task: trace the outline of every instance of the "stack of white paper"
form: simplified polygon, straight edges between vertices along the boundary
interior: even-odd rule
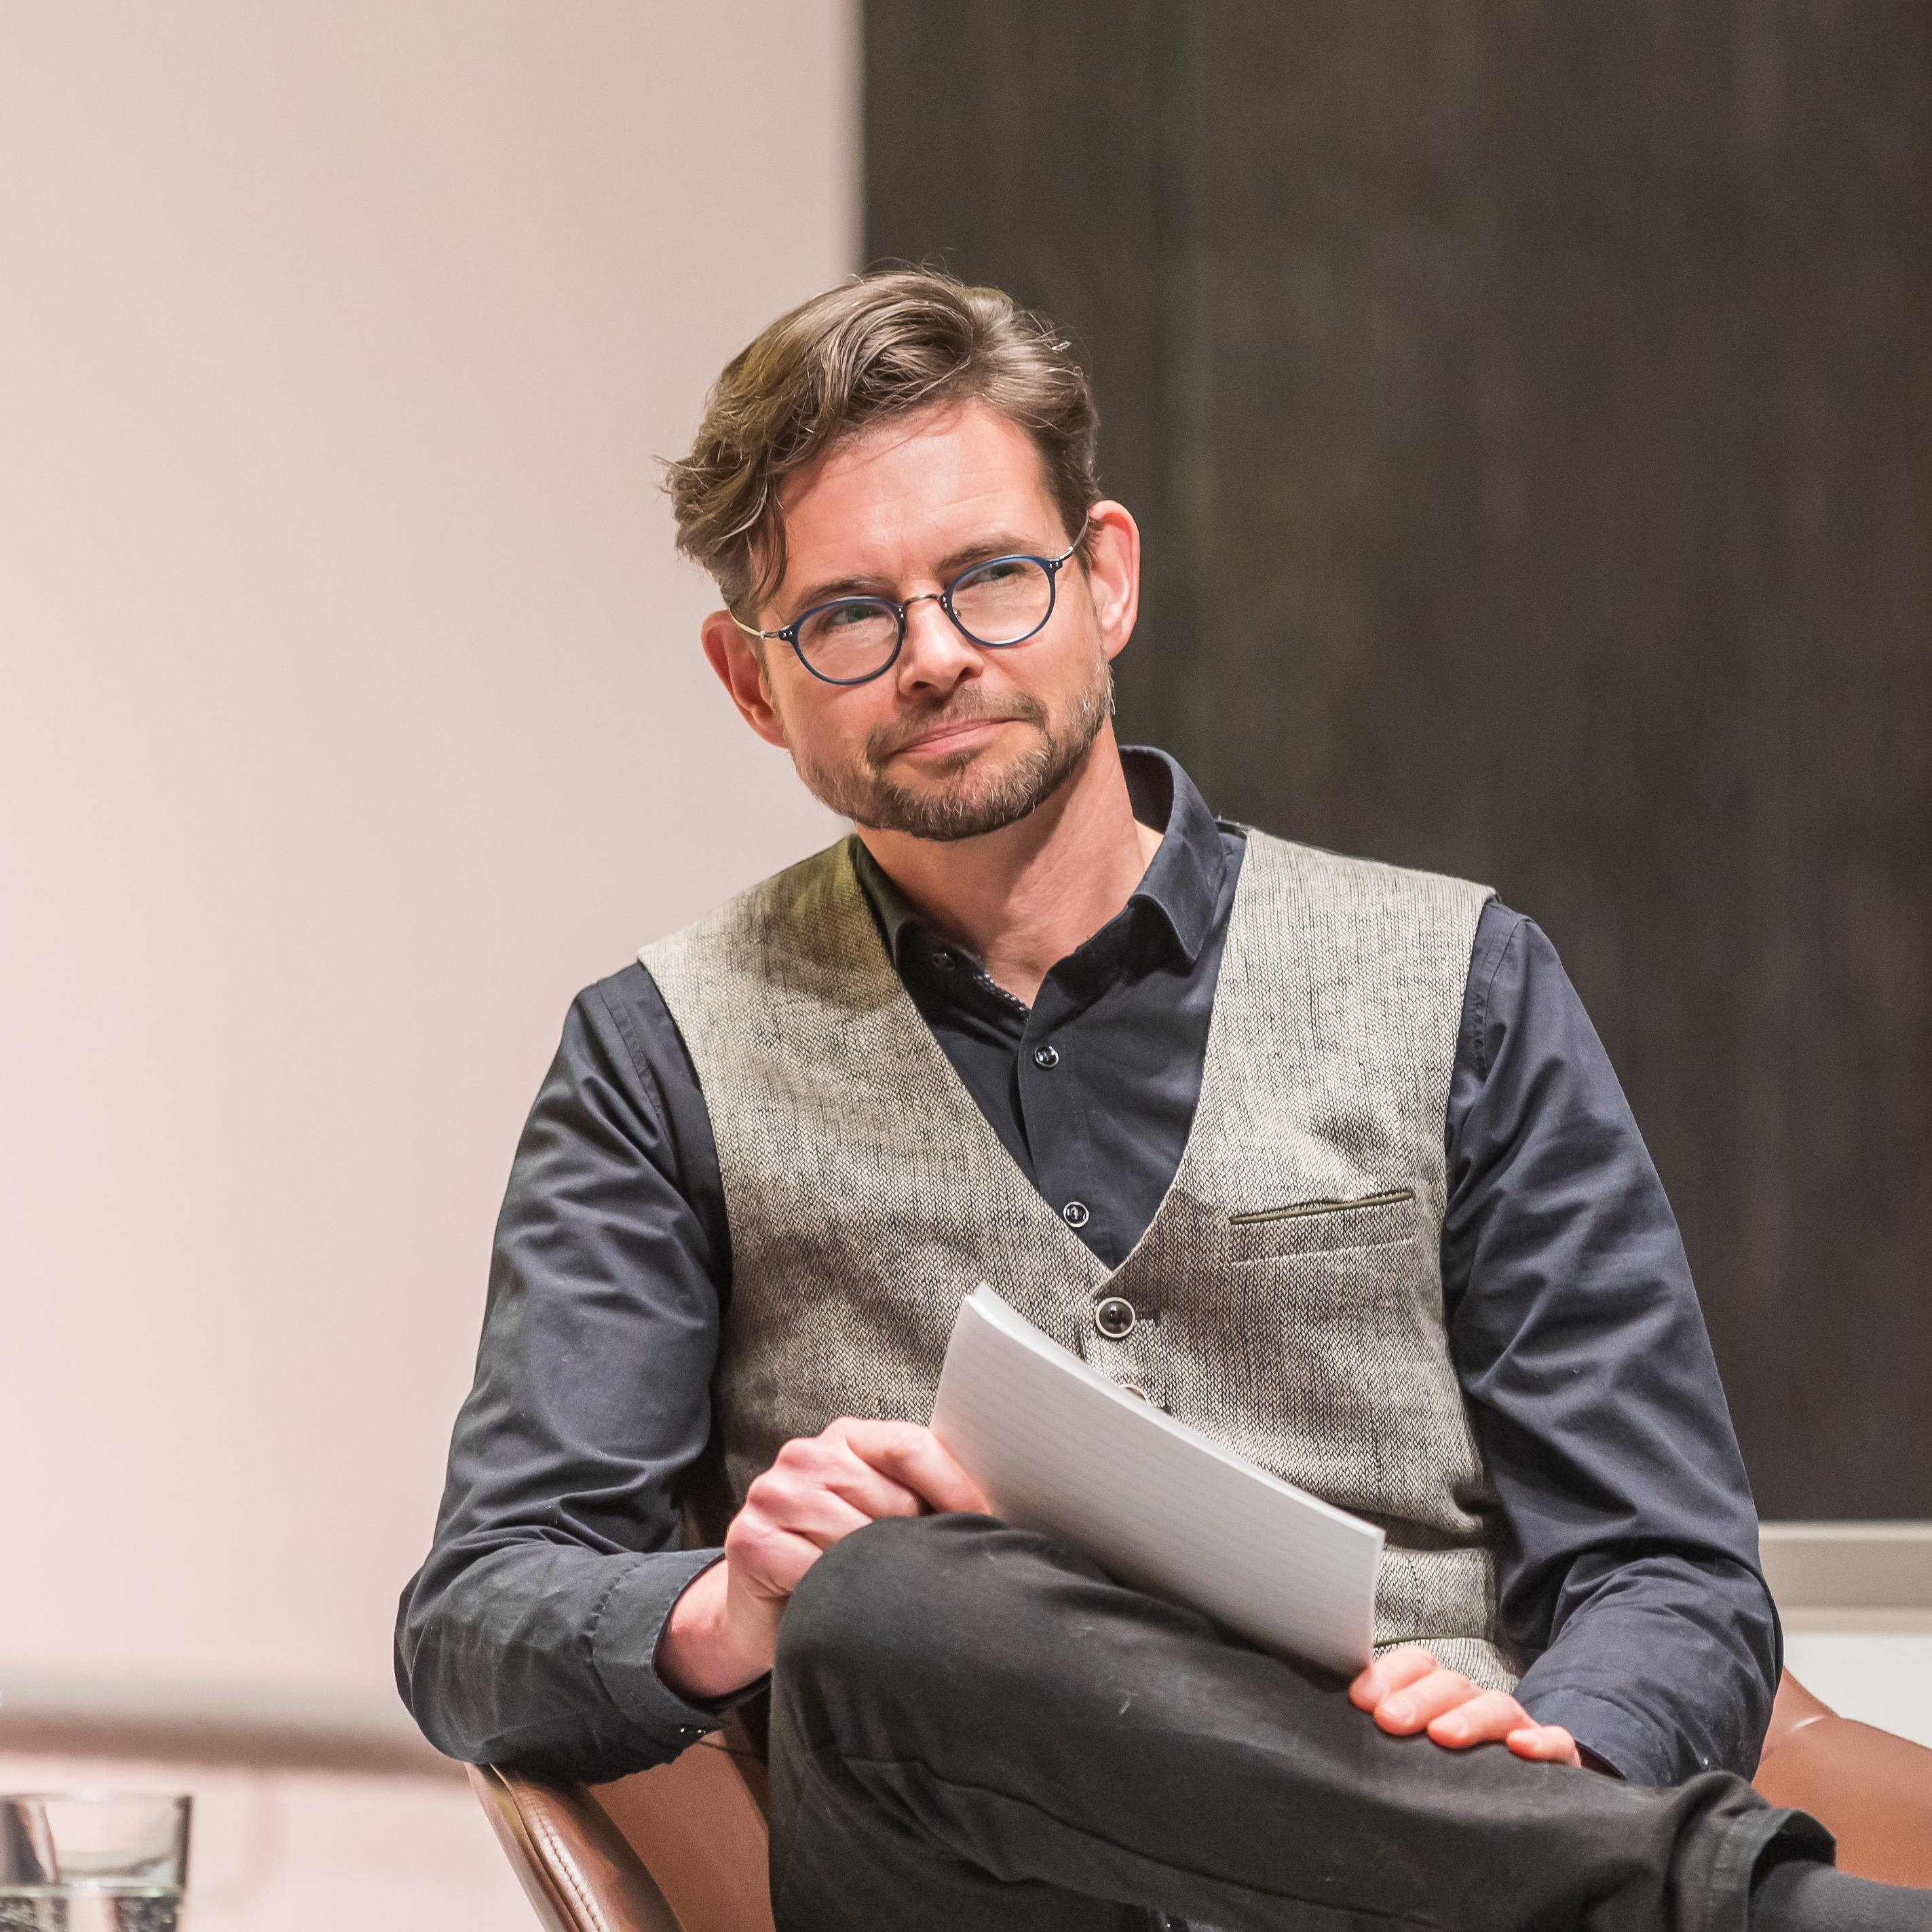
[[[1383,1532],[1264,1472],[1119,1388],[1050,1340],[982,1284],[962,1305],[950,1340],[931,1426],[941,1442],[980,1484],[1003,1520],[1049,1534],[1092,1557],[1118,1580],[1198,1609],[1252,1641],[1349,1673],[1367,1664],[1371,1653],[1376,1574]]]

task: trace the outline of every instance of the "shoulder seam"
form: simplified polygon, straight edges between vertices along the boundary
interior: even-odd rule
[[[1526,920],[1526,914],[1512,914],[1512,922],[1502,945],[1498,946],[1481,983],[1476,1003],[1474,1046],[1479,1078],[1486,1082],[1491,1070],[1488,1060],[1486,1039],[1494,980]]]
[[[641,1097],[652,1112],[654,1126],[668,1147],[674,1144],[669,1126],[669,1111],[654,1068],[651,1066],[627,1016],[605,996],[599,986],[586,988],[586,997],[595,997],[621,1038],[640,1086]],[[640,960],[638,967],[650,977],[650,968]]]

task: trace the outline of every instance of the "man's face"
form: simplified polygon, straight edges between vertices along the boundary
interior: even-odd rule
[[[1125,643],[1132,607],[1071,560],[1060,571],[1053,616],[1027,643],[1000,650],[980,647],[960,634],[935,602],[910,606],[904,647],[890,670],[862,685],[834,686],[813,676],[781,641],[764,645],[761,684],[776,729],[751,722],[789,748],[802,781],[830,808],[869,828],[942,842],[976,837],[1013,823],[1052,796],[1084,760],[1111,711],[1110,657]],[[773,629],[835,596],[879,593],[897,602],[938,590],[974,562],[1010,553],[1058,556],[1071,542],[1048,492],[1040,455],[1026,434],[982,403],[940,406],[853,439],[789,482],[784,496],[788,556],[784,579],[758,618],[760,628]]]

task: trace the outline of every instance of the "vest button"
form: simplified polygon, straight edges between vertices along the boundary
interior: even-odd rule
[[[1033,1054],[1034,1060],[1037,1066],[1043,1069],[1051,1069],[1058,1064],[1060,1058],[1057,1048],[1048,1044],[1036,1047]]]
[[[1064,1220],[1071,1227],[1077,1228],[1084,1226],[1090,1219],[1090,1211],[1085,1204],[1076,1200],[1068,1202],[1061,1210]]]
[[[952,970],[955,963],[952,953],[941,949],[935,951],[931,955],[932,964],[939,970],[946,971]]]
[[[1123,1298],[1114,1296],[1102,1300],[1094,1310],[1094,1326],[1102,1336],[1111,1340],[1124,1340],[1136,1326],[1137,1314],[1132,1304]]]

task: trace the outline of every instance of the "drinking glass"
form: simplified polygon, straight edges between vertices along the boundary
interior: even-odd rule
[[[0,1796],[0,1932],[176,1932],[187,1869],[191,1798],[186,1795],[83,1792]]]

